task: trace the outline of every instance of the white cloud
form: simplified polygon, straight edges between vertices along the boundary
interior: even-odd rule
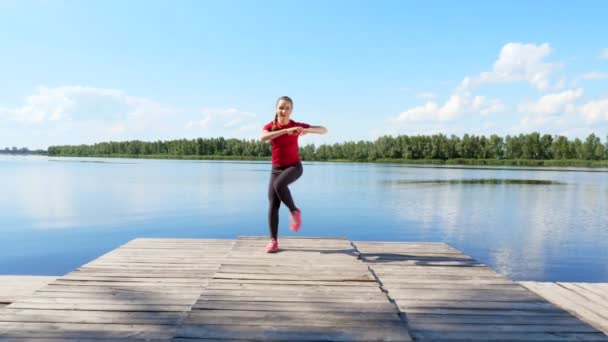
[[[537,45],[533,44],[511,43],[503,45],[498,58],[494,63],[492,71],[484,72],[474,77],[465,77],[459,87],[465,90],[477,85],[489,83],[508,83],[522,81],[526,81],[538,89],[543,91],[551,89],[550,77],[552,73],[561,67],[562,64],[546,62],[545,59],[551,54],[552,50],[548,43]],[[559,82],[556,87],[563,86],[564,82]]]
[[[394,123],[413,122],[448,122],[456,120],[466,114],[483,116],[503,112],[508,108],[500,99],[489,99],[484,96],[471,94],[474,88],[484,84],[495,83],[508,83],[525,81],[540,90],[560,89],[566,85],[566,80],[562,79],[557,83],[552,85],[550,80],[551,74],[562,66],[558,63],[551,63],[544,60],[551,54],[552,50],[548,43],[538,45],[517,43],[508,43],[503,46],[491,71],[481,73],[477,76],[466,76],[443,105],[426,95],[429,93],[419,93],[417,97],[427,99],[425,104],[408,109],[402,112],[390,121]]]
[[[555,94],[548,95],[532,103],[530,107],[524,107],[527,114],[522,118],[519,124],[513,127],[513,132],[520,132],[539,131],[551,134],[559,134],[571,137],[584,137],[589,134],[594,132],[597,134],[606,131],[598,126],[608,124],[608,98],[602,98],[590,101],[578,106],[575,102],[582,96],[582,89]]]
[[[578,89],[574,90],[570,90],[559,93],[555,93],[544,95],[537,101],[521,103],[518,107],[518,111],[524,113],[529,113],[541,115],[551,114],[555,114],[568,111],[571,112],[574,110],[574,102],[583,96],[583,89]]]
[[[186,124],[186,128],[203,128],[207,129],[214,128],[236,128],[236,131],[241,131],[243,126],[251,125],[251,120],[256,119],[256,114],[250,112],[242,111],[236,108],[231,107],[227,108],[205,108],[200,111],[204,117],[203,119],[190,121]]]
[[[211,116],[208,116],[203,119],[199,120],[191,121],[186,124],[186,128],[190,129],[191,128],[207,128],[211,120]]]
[[[104,119],[123,114],[135,114],[141,106],[150,106],[149,100],[128,96],[119,90],[74,86],[53,88],[39,87],[36,94],[26,97],[24,105],[17,108],[1,110],[12,119],[16,121],[28,123],[41,123],[53,121],[71,120],[94,117]]]
[[[567,82],[565,78],[561,78],[551,89],[555,91],[558,91],[565,88],[567,86]]]
[[[198,115],[190,114],[185,110],[163,104],[148,98],[132,96],[120,90],[77,86],[38,87],[33,94],[25,98],[22,105],[10,108],[0,107],[0,118],[3,123],[0,127],[0,144],[27,146],[31,148],[45,148],[50,145],[77,144],[89,144],[103,141],[176,139],[206,136],[242,137],[251,131],[254,137],[252,127],[263,126],[255,123],[256,114],[234,108],[206,108],[201,110]]]
[[[435,121],[439,120],[439,109],[438,105],[434,102],[428,102],[424,105],[415,107],[407,110],[399,114],[399,116],[394,120],[398,122],[403,122],[407,121],[412,122]]]
[[[423,105],[414,107],[404,111],[390,121],[394,123],[415,122],[448,122],[453,121],[466,114],[476,114],[487,115],[504,111],[506,107],[500,99],[488,99],[483,96],[477,96],[473,97],[470,93],[457,91],[450,96],[441,107],[436,101],[429,101]]]
[[[236,119],[231,120],[223,125],[225,126],[223,127],[228,127],[226,128],[233,127],[239,125],[242,121],[241,117]]]
[[[422,93],[417,93],[416,96],[418,99],[425,100],[432,100],[436,98],[436,96],[434,93],[428,92],[420,92]]]
[[[583,75],[582,76],[583,79],[591,80],[604,79],[608,79],[608,73],[596,72],[590,72]]]
[[[521,132],[540,131],[552,134],[556,134],[568,128],[575,127],[581,123],[580,112],[580,108],[576,103],[584,94],[583,89],[568,90],[558,93],[547,94],[534,101],[529,101],[518,104],[518,112],[525,114],[521,119],[518,125],[514,127],[516,132]]]
[[[129,131],[141,131],[149,127],[148,123],[152,123],[156,119],[172,114],[174,110],[149,99],[127,95],[120,90],[75,86],[65,86],[55,88],[39,87],[36,94],[26,97],[23,106],[11,109],[4,108],[0,110],[8,119],[25,124],[41,125],[89,122],[97,122],[99,129],[110,134],[123,133]]]
[[[246,124],[248,125],[243,125],[239,127],[238,127],[237,131],[240,132],[248,132],[255,131],[257,135],[261,129],[262,128],[258,126],[260,125],[254,124]]]
[[[608,60],[608,48],[605,48],[601,50],[599,56],[600,59],[604,59]]]
[[[423,134],[442,132],[447,134],[470,133],[481,130],[486,133],[489,129],[498,130],[505,134],[538,131],[556,134],[563,132],[572,132],[576,134],[598,130],[597,124],[608,123],[608,99],[600,99],[585,103],[581,102],[585,94],[584,90],[576,85],[581,79],[608,79],[608,73],[591,72],[576,78],[568,79],[557,74],[563,64],[547,60],[553,51],[548,43],[538,44],[507,43],[503,46],[491,70],[471,76],[465,76],[453,92],[444,102],[419,94],[419,98],[426,99],[425,103],[405,110],[395,117],[389,119],[390,126],[384,133],[402,134],[406,133]],[[548,93],[533,101],[523,101],[517,107],[519,116],[492,116],[492,121],[486,121],[484,116],[507,111],[507,107],[500,98],[491,99],[476,93],[476,89],[484,85],[500,83],[526,82],[538,90]],[[369,132],[373,137],[384,132],[380,131]],[[516,120],[512,126],[505,123]],[[571,89],[563,89],[570,84]],[[608,48],[605,55],[608,59]],[[501,120],[498,125],[495,120]]]
[[[582,115],[585,120],[588,124],[594,124],[603,121],[608,122],[608,98],[598,100],[589,102],[582,107]]]
[[[522,118],[517,130],[520,131],[526,131],[544,129],[544,130],[551,129],[550,126],[563,126],[565,122],[564,118],[560,116],[540,115],[529,115]]]
[[[477,96],[473,99],[472,108],[474,111],[478,111],[482,115],[488,115],[505,111],[506,107],[502,101],[498,99],[488,99],[483,96]]]

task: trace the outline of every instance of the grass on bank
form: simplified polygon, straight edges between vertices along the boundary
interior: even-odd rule
[[[519,166],[580,167],[608,167],[608,161],[582,160],[541,160],[519,159],[471,159],[458,158],[445,160],[435,159],[392,159],[360,160],[334,159],[326,160],[332,162],[354,162],[387,163],[420,164],[443,165],[456,165]],[[168,155],[164,154],[150,155],[111,154],[113,155],[77,156],[67,155],[55,155],[51,157],[89,157],[112,158],[158,159],[193,160],[229,160],[252,161],[269,161],[270,157],[249,156],[209,155],[202,156],[196,155]]]

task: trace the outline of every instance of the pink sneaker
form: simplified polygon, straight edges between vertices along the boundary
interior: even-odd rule
[[[267,253],[274,253],[274,252],[278,251],[278,242],[276,239],[272,239],[270,243],[267,245],[265,249]]]
[[[302,222],[301,217],[301,211],[298,209],[297,209],[292,213],[291,229],[292,231],[297,232],[300,230]]]

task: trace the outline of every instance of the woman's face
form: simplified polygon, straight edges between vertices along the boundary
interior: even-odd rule
[[[290,117],[292,110],[292,106],[289,100],[282,99],[277,103],[276,112],[280,118],[290,119],[288,118]]]

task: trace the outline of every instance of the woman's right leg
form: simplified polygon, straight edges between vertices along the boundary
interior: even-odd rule
[[[273,168],[269,184],[268,194],[269,204],[268,215],[269,229],[271,238],[276,240],[278,236],[279,212],[281,201],[278,195],[275,190],[274,184],[277,177],[281,174],[281,170]]]

